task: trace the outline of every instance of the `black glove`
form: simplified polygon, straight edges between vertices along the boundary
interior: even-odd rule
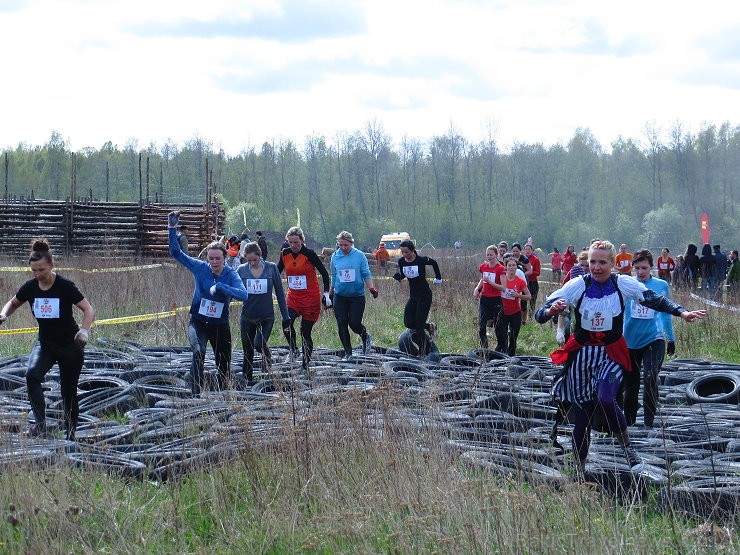
[[[402,275],[399,273],[401,272],[397,272],[392,276],[394,280],[401,281],[402,279]]]
[[[369,290],[373,298],[376,299],[378,298],[378,293],[379,295],[377,288],[373,288],[375,287],[369,289]]]
[[[669,341],[667,342],[666,353],[667,355],[671,356],[675,354],[675,342],[673,341]]]

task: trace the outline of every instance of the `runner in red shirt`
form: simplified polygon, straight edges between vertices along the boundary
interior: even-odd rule
[[[497,256],[498,252],[495,244],[486,248],[486,261],[479,266],[479,272],[483,275],[473,291],[473,298],[480,299],[479,310],[479,335],[481,347],[485,349],[489,348],[487,336],[487,323],[493,320],[494,328],[502,309],[501,292],[493,284],[502,284],[506,270],[503,265],[499,263]]]
[[[527,305],[536,306],[539,287],[538,278],[541,272],[541,262],[534,252],[533,244],[529,243],[524,246],[524,255],[528,258],[530,265],[530,271],[526,274],[528,282],[527,286],[531,294],[531,300],[528,304],[527,300],[522,301],[522,322],[527,323]]]
[[[671,283],[671,274],[675,268],[675,263],[671,256],[668,248],[662,248],[661,256],[657,258],[658,277],[664,280],[668,283]]]
[[[531,296],[526,281],[516,275],[517,267],[517,260],[512,257],[506,259],[506,273],[503,277],[505,284],[493,284],[501,293],[503,307],[496,326],[497,345],[496,350],[511,356],[515,355],[517,338],[521,327],[521,301],[530,300]]]
[[[553,247],[553,251],[551,254],[552,281],[559,284],[562,279],[562,274],[563,258],[558,249]]]

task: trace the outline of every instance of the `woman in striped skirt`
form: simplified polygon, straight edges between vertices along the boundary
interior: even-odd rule
[[[627,345],[622,334],[625,300],[629,298],[646,307],[680,317],[687,322],[692,322],[706,315],[706,310],[689,311],[662,295],[656,295],[631,275],[612,275],[616,253],[613,245],[607,241],[594,241],[589,250],[589,274],[570,281],[550,295],[544,305],[537,311],[536,319],[541,325],[570,305],[575,306],[575,330],[565,345],[551,354],[553,362],[564,365],[563,371],[553,386],[553,392],[561,401],[575,406],[577,410],[573,433],[576,471],[581,474],[588,452],[592,418],[598,402],[603,409],[609,428],[622,446],[631,471],[640,471],[643,461],[631,446],[624,414],[615,401],[625,372],[632,371]]]

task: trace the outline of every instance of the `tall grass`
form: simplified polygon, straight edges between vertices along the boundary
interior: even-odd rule
[[[248,413],[244,418],[245,432],[239,458],[227,464],[214,464],[169,483],[128,480],[101,473],[62,468],[47,470],[12,469],[0,475],[0,505],[5,515],[0,527],[0,545],[6,552],[109,552],[196,553],[200,552],[329,553],[644,553],[695,552],[732,553],[738,546],[692,536],[693,523],[654,512],[651,500],[613,499],[582,485],[557,486],[523,482],[466,465],[440,441],[443,431],[434,426],[408,426],[397,391],[383,386],[368,394],[345,393],[314,400],[307,417],[294,423],[289,413],[281,423],[283,432],[268,443],[251,442]]]

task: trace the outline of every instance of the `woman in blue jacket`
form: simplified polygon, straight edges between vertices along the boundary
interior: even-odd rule
[[[343,347],[346,359],[352,354],[352,348],[349,328],[361,337],[363,354],[365,354],[371,345],[371,338],[362,322],[365,306],[365,287],[366,285],[374,299],[378,297],[378,291],[374,285],[365,254],[354,247],[354,240],[352,234],[347,231],[343,231],[336,237],[338,248],[332,255],[330,266],[331,284],[329,293],[333,296],[334,313],[337,321],[339,337]]]
[[[267,342],[271,334],[274,323],[273,290],[277,300],[282,318],[283,331],[290,326],[290,319],[279,271],[276,264],[267,261],[262,258],[262,250],[257,242],[250,242],[245,245],[243,252],[244,263],[237,268],[237,272],[244,284],[249,298],[243,303],[240,322],[242,346],[244,351],[243,368],[244,377],[251,382],[253,378],[253,364],[255,347],[263,354],[263,373],[272,363],[270,350]]]
[[[634,425],[636,421],[641,375],[643,384],[643,401],[644,423],[647,428],[653,426],[659,400],[658,389],[658,376],[666,353],[672,355],[675,351],[674,335],[671,314],[659,312],[635,302],[629,297],[626,301],[623,332],[629,351],[633,371],[625,373],[623,378],[624,396],[623,408],[628,427]],[[651,276],[653,257],[649,250],[643,249],[636,252],[633,257],[633,268],[639,281],[656,294],[670,299],[670,286],[666,281]]]
[[[206,247],[206,262],[189,256],[182,251],[177,236],[177,227],[179,220],[179,212],[171,212],[168,217],[169,233],[169,251],[172,257],[193,273],[195,287],[190,310],[191,317],[188,328],[188,338],[193,355],[191,366],[192,395],[199,395],[204,385],[204,366],[206,347],[209,342],[212,346],[218,371],[218,384],[220,389],[226,389],[229,383],[232,342],[229,321],[229,303],[232,298],[246,302],[248,296],[244,284],[234,269],[225,265],[227,252],[224,245],[216,240]]]

